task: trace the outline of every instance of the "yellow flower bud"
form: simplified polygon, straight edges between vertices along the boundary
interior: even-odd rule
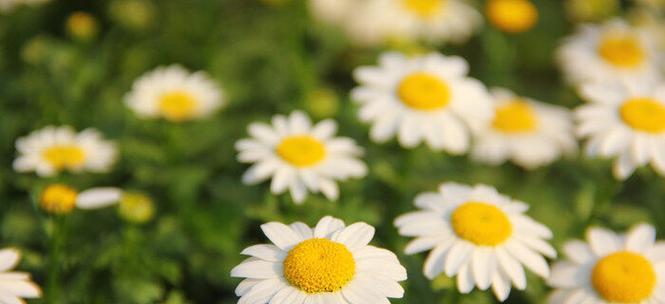
[[[124,193],[124,194],[120,202],[118,211],[120,216],[128,222],[137,223],[145,223],[149,221],[153,218],[155,211],[154,204],[151,198],[145,195],[138,193]]]
[[[67,30],[70,35],[75,38],[81,40],[86,41],[90,40],[96,36],[98,29],[97,22],[93,15],[86,12],[79,11],[71,14],[67,20],[66,25]]]
[[[535,5],[530,0],[489,0],[486,9],[486,13],[490,23],[503,32],[512,33],[520,33],[525,32],[533,28],[537,22],[539,14]]]
[[[66,185],[60,184],[53,184],[46,187],[43,191],[40,198],[40,207],[49,213],[61,215],[70,213],[75,207],[78,194],[76,190]]]

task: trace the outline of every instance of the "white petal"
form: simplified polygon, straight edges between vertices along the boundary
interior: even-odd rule
[[[269,304],[302,304],[307,296],[306,294],[302,292],[297,289],[290,286],[285,286],[287,287],[282,288],[279,292],[272,297]]]
[[[345,226],[344,222],[341,220],[330,216],[326,216],[321,219],[317,224],[314,230],[314,238],[331,238],[332,234],[344,228]]]
[[[301,236],[295,232],[288,226],[278,222],[271,222],[266,224],[261,225],[261,228],[264,233],[271,241],[274,244],[282,250],[287,251],[302,241]]]
[[[626,240],[626,249],[637,252],[643,253],[653,245],[655,241],[656,232],[653,226],[645,224],[641,224],[633,228],[627,233]]]
[[[347,227],[341,231],[335,240],[336,241],[346,245],[351,251],[367,245],[372,239],[374,235],[375,231],[374,227],[362,222],[358,222],[360,223],[355,223]]]
[[[287,254],[288,253],[284,251],[273,245],[255,245],[244,249],[241,253],[242,255],[246,255],[258,258],[265,261],[274,262],[283,261]]]
[[[465,294],[469,293],[475,287],[475,282],[473,276],[471,272],[471,268],[469,264],[464,264],[460,269],[457,275],[457,286],[460,293]]]
[[[587,263],[595,258],[594,254],[589,246],[584,242],[576,240],[566,242],[563,247],[563,251],[567,258],[579,265]]]
[[[265,280],[257,284],[249,291],[239,299],[238,304],[263,304],[267,303],[273,296],[283,288],[284,288],[288,285],[280,279],[275,278],[266,280]]]
[[[544,258],[527,247],[518,242],[510,241],[506,244],[506,248],[511,255],[517,260],[523,264],[528,268],[538,275],[544,278],[548,277],[550,272],[549,267],[547,263]]]
[[[313,236],[313,232],[311,228],[305,224],[301,222],[296,222],[289,225],[293,230],[295,232],[301,236],[302,240],[304,240],[311,239]]]
[[[121,189],[109,187],[103,188],[94,188],[86,190],[78,194],[76,202],[76,207],[83,209],[93,209],[106,207],[115,204],[119,202],[121,198],[123,193]]]
[[[508,298],[511,288],[510,279],[505,277],[499,272],[494,272],[492,278],[492,289],[495,295],[499,301],[503,302]]]
[[[8,270],[13,269],[18,263],[20,259],[20,253],[17,249],[11,248],[7,249],[4,249],[0,250],[0,272],[4,272]]]
[[[462,266],[468,262],[471,257],[471,254],[474,248],[474,246],[469,243],[465,241],[457,241],[451,248],[445,263],[444,268],[446,275],[450,277],[454,276]]]
[[[234,277],[244,278],[259,279],[267,279],[280,277],[283,273],[282,264],[278,263],[269,262],[260,260],[250,260],[242,263],[231,270],[231,276]]]
[[[492,281],[492,276],[495,271],[495,260],[490,248],[476,248],[472,254],[471,263],[471,267],[474,278],[479,289],[486,290],[490,285]]]
[[[521,264],[510,255],[505,249],[501,248],[497,248],[495,251],[500,269],[510,278],[517,289],[521,290],[525,289],[527,284],[525,272]]]
[[[587,233],[587,238],[589,242],[590,246],[592,250],[597,256],[602,257],[610,253],[617,251],[621,249],[621,241],[618,236],[611,231],[603,228],[590,228]]]

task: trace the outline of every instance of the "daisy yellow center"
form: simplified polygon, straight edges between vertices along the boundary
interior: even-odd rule
[[[652,133],[659,133],[665,131],[665,105],[657,100],[650,98],[633,98],[624,102],[619,111],[621,117],[624,122],[634,129],[641,131]]]
[[[59,170],[66,168],[74,168],[79,166],[83,164],[85,160],[85,153],[82,148],[74,145],[57,145],[48,148],[44,150],[43,155],[44,158],[50,165]]]
[[[538,11],[534,4],[528,0],[490,0],[487,5],[487,12],[488,18],[493,25],[504,32],[515,33],[520,33],[530,30],[538,22]]]
[[[516,99],[500,106],[496,109],[494,118],[492,124],[495,129],[505,133],[524,133],[533,131],[537,127],[538,119],[536,113],[530,105],[522,100]]]
[[[296,136],[285,137],[279,144],[276,149],[277,154],[284,160],[297,167],[307,167],[312,166],[322,161],[325,157],[326,153],[325,146],[317,139],[308,135],[300,135]]]
[[[635,37],[626,34],[622,35],[618,35],[610,35],[602,39],[598,47],[598,53],[604,60],[613,65],[620,68],[634,68],[641,65],[644,62],[646,55],[639,41]]]
[[[405,77],[401,82],[398,89],[398,94],[402,102],[406,105],[417,110],[428,111],[440,109],[448,105],[451,98],[451,93],[448,85],[437,76],[426,73],[415,73]]]
[[[310,239],[303,242],[291,249],[283,263],[284,276],[291,285],[307,293],[313,294],[318,293],[333,292],[341,290],[344,286],[353,279],[356,269],[355,261],[351,252],[342,244],[331,241],[327,239]]]
[[[595,290],[606,300],[613,303],[639,303],[650,297],[656,285],[657,276],[651,263],[645,258],[638,254],[625,251],[614,253],[599,260],[592,270],[591,282]]]
[[[177,122],[186,120],[191,118],[194,116],[197,106],[196,100],[190,93],[182,91],[174,91],[162,95],[159,104],[159,108],[162,114],[166,119]]]
[[[76,190],[68,186],[60,184],[54,184],[46,187],[42,193],[40,200],[40,206],[47,212],[55,214],[65,214],[70,212],[75,206],[78,194]]]
[[[506,241],[512,234],[512,225],[507,215],[501,210],[495,206],[484,202],[475,202],[471,201],[463,204],[454,211],[451,218],[452,227],[456,234],[461,238],[480,246],[494,246],[499,245]]]
[[[429,18],[435,15],[440,10],[443,5],[445,0],[402,0],[404,7],[408,10],[416,14],[420,17],[425,18]]]

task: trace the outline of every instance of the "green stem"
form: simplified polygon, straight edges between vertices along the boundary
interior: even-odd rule
[[[63,247],[66,235],[65,217],[59,216],[51,218],[52,227],[50,238],[49,247],[49,262],[46,295],[46,303],[61,303],[61,295],[60,297],[61,287],[60,285],[61,281],[60,277],[62,270],[62,259]]]

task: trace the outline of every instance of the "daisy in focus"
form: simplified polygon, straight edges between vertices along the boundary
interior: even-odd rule
[[[162,118],[172,122],[183,122],[198,119],[209,116],[225,104],[221,91],[214,82],[203,72],[192,73],[177,64],[166,67],[160,67],[147,73],[134,82],[132,89],[125,98],[125,102],[140,118]]]
[[[124,193],[121,189],[110,187],[100,187],[88,189],[80,192],[69,186],[62,184],[50,184],[42,192],[39,201],[40,207],[45,211],[52,214],[62,215],[70,213],[75,207],[82,209],[96,209],[106,207],[118,203],[121,199]]]
[[[19,172],[35,172],[40,176],[52,176],[64,171],[79,173],[84,171],[97,173],[108,172],[115,161],[117,152],[113,142],[103,139],[102,135],[95,129],[87,129],[77,134],[70,126],[48,126],[42,129],[34,131],[25,137],[19,138],[16,142],[16,148],[19,155],[15,160],[13,164],[14,169]]]
[[[566,77],[569,82],[576,85],[591,81],[605,81],[626,80],[649,81],[660,77],[658,69],[662,59],[654,44],[657,40],[650,36],[648,31],[632,27],[624,21],[616,19],[600,25],[583,25],[576,34],[564,41],[557,54],[558,60]]]
[[[239,303],[287,303],[292,304],[315,303],[354,304],[389,303],[388,298],[402,298],[404,291],[398,282],[406,280],[407,276],[405,267],[401,266],[395,254],[387,250],[368,245],[373,237],[375,231],[372,226],[361,222],[347,226],[340,220],[329,216],[321,219],[313,229],[303,223],[297,222],[290,225],[274,222],[262,225],[262,230],[272,243],[268,245],[257,245],[246,248],[241,254],[251,256],[231,271],[231,276],[245,279],[237,286],[236,293],[240,298]]]
[[[480,129],[492,118],[492,103],[491,98],[484,85],[477,80],[467,77],[468,65],[463,58],[432,53],[424,56],[409,57],[396,53],[384,53],[379,60],[379,66],[357,68],[353,74],[360,86],[352,90],[352,98],[361,104],[359,116],[362,121],[372,123],[370,134],[372,140],[379,143],[387,141],[396,135],[401,146],[412,149],[424,141],[432,150],[444,150],[453,154],[462,154],[468,150],[471,131]]]
[[[472,156],[475,160],[497,165],[509,160],[526,169],[531,169],[551,163],[563,155],[576,151],[577,147],[571,115],[567,109],[543,103],[524,97],[517,96],[512,92],[505,89],[493,88],[491,92],[495,102],[494,117],[489,125],[477,134],[472,152]]]
[[[339,195],[339,188],[335,181],[364,177],[367,172],[367,167],[358,157],[362,155],[362,150],[351,138],[341,137],[335,137],[338,125],[332,120],[325,120],[313,125],[309,117],[301,111],[294,111],[288,117],[280,115],[273,116],[272,125],[261,123],[253,123],[247,128],[252,138],[239,140],[236,144],[236,148],[239,152],[238,158],[240,162],[253,164],[243,176],[243,182],[247,184],[257,184],[271,178],[271,191],[275,194],[282,194],[288,190],[296,203],[302,203],[306,197],[308,192],[316,193],[321,192],[327,199],[336,200]]]
[[[401,235],[415,238],[405,249],[405,254],[413,254],[431,250],[425,262],[423,271],[427,278],[433,279],[442,273],[450,277],[456,276],[458,290],[466,295],[475,287],[485,291],[491,286],[494,293],[501,302],[508,297],[512,285],[523,291],[527,284],[524,266],[545,279],[549,276],[549,267],[543,256],[554,258],[557,252],[545,241],[552,237],[551,230],[524,214],[528,209],[528,205],[510,198],[497,192],[494,188],[483,185],[469,186],[453,183],[445,183],[440,186],[438,193],[431,192],[421,194],[415,198],[415,205],[422,210],[400,216],[394,221]]]
[[[396,39],[401,40],[416,41],[420,40],[432,43],[441,43],[450,42],[459,44],[467,41],[482,25],[482,16],[475,8],[463,0],[367,0],[354,2],[354,5],[348,13],[349,18],[345,20],[345,27],[351,38],[359,44],[375,45]]]
[[[593,303],[601,304],[618,303],[658,304],[665,303],[665,242],[655,242],[656,230],[650,225],[643,224],[633,228],[625,235],[618,235],[611,231],[599,228],[591,228],[587,234],[587,242],[577,241],[570,241],[564,245],[563,250],[567,259],[553,265],[548,284],[557,290],[549,297],[549,304],[570,304]]]
[[[12,248],[0,250],[0,303],[12,304],[15,303],[25,303],[22,299],[40,298],[42,293],[40,288],[31,281],[29,274],[21,272],[14,272],[12,271],[18,264],[20,260],[20,252]]]
[[[627,82],[629,83],[596,83],[583,85],[579,93],[589,102],[575,110],[575,115],[579,122],[577,130],[578,137],[588,138],[586,153],[590,156],[596,156],[615,159],[613,172],[616,178],[623,180],[630,176],[636,168],[649,164],[656,172],[665,177],[665,83],[661,82],[657,84],[649,83]]]

